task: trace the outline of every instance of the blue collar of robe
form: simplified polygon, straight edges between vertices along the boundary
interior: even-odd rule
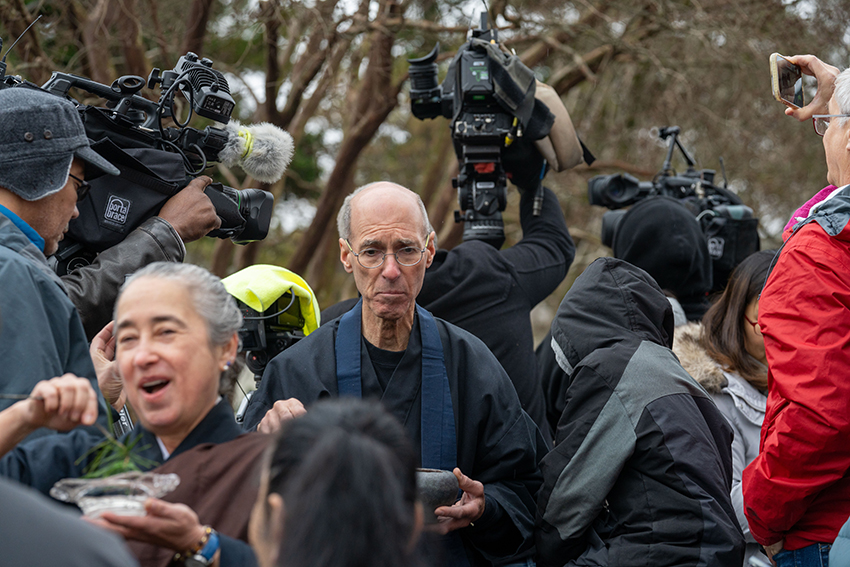
[[[457,446],[453,407],[447,374],[445,367],[442,344],[434,317],[425,309],[416,304],[416,310],[422,343],[421,445],[421,466],[427,468],[454,470],[457,460]],[[340,319],[335,342],[337,378],[340,397],[347,396],[362,397],[361,371],[361,327],[362,299]]]

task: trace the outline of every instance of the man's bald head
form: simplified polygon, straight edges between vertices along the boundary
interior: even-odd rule
[[[351,236],[351,226],[352,204],[363,199],[362,205],[369,206],[370,202],[374,203],[387,202],[386,200],[397,200],[410,199],[417,207],[421,216],[423,236],[430,234],[433,230],[427,215],[427,210],[418,194],[400,185],[390,182],[382,181],[368,184],[360,187],[346,197],[337,217],[337,226],[340,238],[349,240]]]

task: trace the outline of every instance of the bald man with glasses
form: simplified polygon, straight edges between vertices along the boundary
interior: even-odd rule
[[[340,259],[345,270],[353,275],[361,299],[350,312],[325,325],[271,361],[246,412],[244,427],[267,432],[278,428],[282,420],[304,411],[303,406],[325,397],[348,396],[378,399],[405,426],[426,468],[454,470],[463,496],[452,506],[437,508],[434,530],[442,535],[432,547],[441,564],[463,565],[528,564],[533,554],[534,496],[542,481],[537,463],[545,447],[536,425],[521,408],[515,389],[497,359],[478,338],[434,316],[415,304],[427,269],[435,257],[435,235],[421,201],[415,193],[394,183],[382,182],[364,186],[347,197],[338,217]]]

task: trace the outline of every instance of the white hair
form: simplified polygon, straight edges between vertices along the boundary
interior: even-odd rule
[[[351,237],[351,202],[353,198],[363,191],[378,185],[392,182],[374,182],[362,186],[358,188],[346,197],[338,214],[337,219],[337,227],[340,238],[347,240]],[[396,184],[392,184],[407,190],[415,196],[423,221],[425,228],[425,234],[422,236],[427,237],[434,230],[429,220],[426,208],[423,202],[418,194],[406,188]]]
[[[196,312],[205,322],[211,346],[225,346],[242,326],[243,318],[234,298],[227,291],[219,278],[205,269],[195,265],[172,262],[155,262],[139,270],[126,279],[119,293],[119,300],[130,284],[139,279],[147,277],[164,279],[177,282],[185,286],[189,292]],[[116,312],[118,303],[116,300]]]
[[[835,81],[835,86],[833,96],[839,108],[839,114],[850,114],[850,68],[841,72],[837,77]],[[844,124],[849,119],[846,117],[842,117],[840,124]]]

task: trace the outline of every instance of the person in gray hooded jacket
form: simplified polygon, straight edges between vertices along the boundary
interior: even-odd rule
[[[591,264],[568,291],[552,324],[552,346],[559,364],[569,376],[566,405],[557,429],[555,449],[543,459],[544,486],[539,494],[535,536],[540,566],[724,566],[742,564],[745,543],[730,500],[732,430],[706,392],[685,372],[672,353],[673,311],[657,283],[645,271],[620,260],[604,257]]]

